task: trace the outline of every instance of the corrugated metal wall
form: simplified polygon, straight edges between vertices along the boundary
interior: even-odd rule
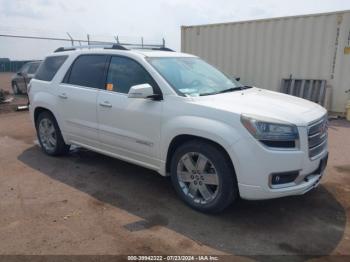
[[[332,85],[332,97],[331,110],[337,112],[344,112],[346,100],[345,90],[350,89],[350,55],[344,54],[344,48],[350,45],[350,11],[346,12],[262,20],[209,25],[182,27],[181,38],[181,51],[199,56],[210,63],[216,66],[228,75],[240,77],[242,82],[248,85],[253,85],[272,90],[279,90],[282,78],[287,78],[292,74],[293,78],[327,80],[328,84]]]

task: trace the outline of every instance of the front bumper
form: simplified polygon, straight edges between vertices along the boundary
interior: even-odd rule
[[[239,191],[241,198],[251,200],[268,199],[294,195],[300,195],[305,193],[318,186],[323,175],[326,163],[326,159],[328,155],[328,147],[326,146],[323,152],[315,159],[310,159],[308,152],[307,129],[299,130],[300,136],[300,149],[296,150],[281,150],[271,149],[264,146],[259,142],[251,138],[247,138],[239,141],[232,146],[230,154],[234,164],[238,182]],[[288,172],[294,172],[298,171],[298,176],[293,183],[286,184],[281,186],[275,187],[271,185],[271,178],[272,174]]]
[[[272,188],[268,190],[263,190],[262,187],[240,184],[239,185],[240,194],[243,199],[257,200],[258,199],[267,199],[276,198],[294,195],[300,195],[304,194],[318,186],[322,178],[325,173],[324,168],[322,171],[318,167],[315,171],[309,174],[299,175],[298,178],[299,182],[285,187],[277,188]],[[324,156],[327,157],[328,155]]]

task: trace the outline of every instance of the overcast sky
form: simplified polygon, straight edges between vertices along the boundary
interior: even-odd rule
[[[119,35],[121,40],[128,41],[138,41],[142,35],[146,42],[160,42],[163,36],[166,40],[167,46],[180,51],[180,26],[244,20],[314,13],[326,12],[350,9],[350,0],[296,0],[290,1],[276,0],[161,0],[138,1],[134,0],[55,0],[0,0],[0,34],[21,34],[37,36],[66,37],[68,31],[75,38],[86,38],[86,34],[90,34],[92,39],[113,41],[113,35]],[[9,57],[13,59],[40,59],[58,46],[69,45],[68,43],[11,39],[0,37],[0,57]]]

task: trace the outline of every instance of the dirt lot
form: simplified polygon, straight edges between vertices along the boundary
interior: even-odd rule
[[[266,201],[240,201],[220,215],[205,215],[194,211],[186,206],[177,198],[169,180],[143,168],[85,150],[74,149],[69,156],[55,158],[44,155],[36,144],[34,131],[30,122],[28,112],[0,113],[0,254],[140,254],[228,254],[239,255],[242,260],[249,259],[271,260],[257,255],[287,254],[299,259],[312,258],[322,255],[350,255],[350,126],[348,122],[336,120],[331,122],[330,131],[330,158],[326,176],[319,187],[306,195]]]
[[[11,78],[14,73],[0,73],[0,89],[2,89],[9,92],[13,91],[11,89]]]
[[[27,96],[25,95],[20,95],[14,96],[12,95],[11,80],[13,73],[0,73],[0,89],[1,89],[8,92],[9,94],[8,98],[13,98],[13,100],[9,103],[1,104],[0,107],[0,114],[2,113],[6,113],[10,112],[15,111],[18,105],[23,105],[27,104]]]

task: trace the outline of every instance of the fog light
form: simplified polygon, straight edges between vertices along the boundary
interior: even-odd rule
[[[293,171],[291,172],[277,173],[272,175],[271,180],[271,184],[274,185],[279,185],[293,182],[297,177],[299,173],[299,171]]]

